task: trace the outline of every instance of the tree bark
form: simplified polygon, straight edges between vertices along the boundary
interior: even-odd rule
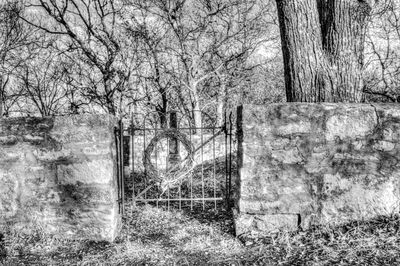
[[[367,20],[371,10],[372,2],[358,0],[276,0],[281,34],[282,49],[284,60],[285,80],[287,101],[314,102],[363,102],[363,84],[362,73],[364,42]]]
[[[319,76],[323,74],[323,55],[321,33],[321,29],[319,26],[319,18],[317,8],[316,0],[277,0],[277,6],[280,28],[285,75],[286,93],[287,101],[313,102],[322,101],[326,98],[324,87],[320,82]]]

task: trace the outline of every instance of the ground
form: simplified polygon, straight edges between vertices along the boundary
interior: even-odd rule
[[[238,238],[234,236],[231,216],[220,207],[218,211],[199,212],[169,211],[149,206],[145,206],[134,209],[128,204],[121,234],[114,243],[87,241],[74,241],[52,238],[41,233],[39,226],[32,226],[33,234],[28,236],[20,232],[6,232],[3,236],[0,252],[1,265],[353,265],[357,264],[368,265],[400,265],[400,215],[391,215],[367,221],[359,221],[337,227],[327,226],[306,231],[287,233],[282,232],[259,239],[252,240],[242,236]]]

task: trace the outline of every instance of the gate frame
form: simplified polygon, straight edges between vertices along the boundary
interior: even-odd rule
[[[117,186],[118,200],[117,200],[119,208],[119,213],[124,216],[125,210],[125,196],[124,198],[125,192],[124,172],[123,155],[124,148],[123,145],[123,131],[124,125],[121,118],[118,122],[118,126],[115,127],[115,135],[116,155],[117,167],[116,171],[117,177]]]
[[[184,116],[177,120],[177,126],[176,130],[200,130],[201,145],[194,149],[194,153],[200,150],[202,151],[201,167],[202,167],[202,198],[180,198],[175,199],[153,198],[149,199],[143,198],[138,198],[135,192],[135,184],[133,175],[135,168],[135,136],[135,132],[139,131],[143,131],[144,147],[144,151],[146,148],[146,132],[150,131],[154,131],[154,137],[159,133],[156,132],[166,130],[163,128],[159,128],[157,123],[155,128],[146,127],[146,121],[149,116],[158,112],[152,112],[143,116],[143,127],[135,126],[134,119],[135,113],[131,113],[129,127],[125,129],[122,119],[118,121],[118,125],[115,129],[116,157],[117,159],[117,175],[118,195],[119,213],[123,215],[125,212],[125,193],[124,160],[124,145],[123,136],[130,136],[130,142],[129,161],[131,166],[129,175],[132,180],[132,203],[135,207],[138,202],[147,203],[154,202],[158,205],[159,202],[167,202],[168,206],[168,210],[170,210],[170,202],[179,201],[179,209],[181,209],[182,202],[191,202],[191,210],[193,210],[193,203],[196,201],[202,201],[203,212],[205,209],[205,201],[214,201],[214,209],[217,210],[217,201],[223,201],[228,211],[232,206],[231,202],[232,184],[232,143],[233,133],[232,113],[225,113],[223,125],[219,126],[201,126],[200,128],[192,127],[189,118],[189,127],[178,127]],[[215,138],[224,134],[225,153],[225,195],[220,195],[223,197],[216,197],[215,188]],[[213,157],[214,163],[213,167],[214,175],[214,198],[204,197],[204,170],[203,147],[213,140]],[[204,130],[212,130],[212,137],[204,142],[203,137]],[[140,196],[152,187],[147,187],[137,194]],[[179,113],[175,111],[170,111],[166,114]],[[192,142],[193,133],[190,133],[190,141]],[[168,119],[167,125],[171,122]],[[167,145],[169,147],[169,140]]]

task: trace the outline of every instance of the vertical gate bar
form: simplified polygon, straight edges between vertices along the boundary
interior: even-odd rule
[[[225,143],[225,200],[227,205],[228,201],[227,203],[228,193],[228,158],[228,146],[227,148],[228,142],[228,138],[227,125],[227,121],[226,112],[225,114],[224,125]]]
[[[174,114],[170,122],[174,128],[175,127],[178,131],[179,130],[179,126],[178,117],[176,112],[174,112]],[[182,179],[180,180],[179,189],[179,210],[183,209],[182,208]],[[175,146],[176,159],[180,161],[180,151],[179,142],[176,138],[175,142],[176,148]],[[177,164],[180,162],[174,162]]]
[[[135,132],[134,119],[134,115],[132,112],[131,117],[131,155],[132,171],[131,175],[132,183],[132,201],[133,207],[136,207],[135,186],[135,161],[134,163],[135,157],[135,149],[134,138]]]
[[[117,194],[118,200],[117,198],[118,205],[118,209],[119,213],[121,212],[120,205],[120,197],[121,193],[120,184],[120,163],[121,161],[120,154],[119,150],[120,146],[119,142],[120,136],[119,122],[118,123],[118,127],[117,125],[114,129],[116,154],[117,164]]]
[[[120,141],[120,146],[121,162],[120,167],[121,165],[121,202],[121,214],[124,215],[125,211],[125,206],[124,208],[125,203],[124,199],[125,197],[125,193],[124,189],[125,184],[124,179],[125,179],[124,174],[124,144],[123,140],[124,134],[124,125],[122,119],[120,121],[120,132],[121,136]]]
[[[216,164],[215,159],[216,161],[215,148],[215,138],[214,136],[215,132],[215,128],[212,129],[213,143],[213,172],[214,190],[214,207],[215,211],[217,209],[216,192]]]
[[[183,209],[182,208],[182,196],[181,192],[182,180],[180,181],[179,190],[179,210]]]
[[[229,132],[229,186],[228,197],[229,203],[228,207],[230,208],[230,200],[232,191],[232,132],[233,128],[232,117],[232,112],[230,113],[229,122],[230,127]]]
[[[143,153],[146,149],[146,116],[143,120]],[[143,165],[144,169],[144,185],[145,183],[144,189],[148,188],[147,187],[147,169],[145,165]],[[147,190],[144,194],[144,198],[147,199]]]
[[[169,153],[169,147],[170,143],[169,142],[169,138],[167,138],[167,149],[166,154],[167,156],[165,157],[166,163],[166,167],[165,176],[167,176],[169,167],[168,157]],[[167,201],[168,207],[168,212],[170,209],[170,191],[169,182],[168,184],[168,203]]]
[[[155,167],[157,172],[158,166],[158,154],[159,150],[158,147],[159,143],[156,143],[155,152]],[[161,198],[161,195],[156,195],[154,198],[155,198],[157,197],[156,204],[157,209],[159,206],[159,200],[157,199]],[[158,127],[156,122],[155,127],[155,133],[154,131],[155,136],[156,136],[158,132]]]
[[[193,171],[191,171],[190,178],[190,199],[191,211],[193,211],[193,173],[194,175]],[[189,133],[190,143],[192,143],[192,130],[190,126],[189,125],[190,130],[189,128]],[[196,163],[194,162],[193,162],[194,164]]]
[[[122,202],[121,198],[123,197],[122,192],[122,188],[121,177],[123,174],[123,172],[121,170],[121,165],[123,165],[123,157],[121,153],[121,149],[122,135],[120,126],[120,122],[119,124],[119,130],[118,135],[119,133],[118,148],[118,156],[119,160],[118,167],[118,174],[119,192],[119,204],[120,212],[122,215],[122,210],[121,206]]]
[[[201,136],[201,167],[202,185],[202,198],[203,212],[205,209],[205,193],[204,176],[204,157],[203,140],[203,125],[201,122],[201,130],[200,128]]]
[[[170,210],[170,188],[168,184],[168,193],[167,208],[169,212]]]

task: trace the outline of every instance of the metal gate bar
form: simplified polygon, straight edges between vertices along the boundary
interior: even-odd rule
[[[124,158],[123,149],[123,124],[122,120],[120,121],[119,121],[118,125],[115,129],[115,142],[116,146],[117,168],[117,179],[118,199],[119,213],[123,215],[125,212],[125,203],[124,199],[125,191],[124,185],[125,187],[124,178],[124,163],[123,156]]]
[[[173,207],[181,209],[189,206],[192,211],[196,203],[199,204],[204,211],[210,202],[215,210],[220,202],[225,202],[226,207],[230,205],[229,199],[232,188],[231,184],[232,180],[232,115],[225,117],[224,125],[219,127],[207,126],[202,126],[199,128],[187,126],[178,127],[176,130],[187,136],[187,137],[192,144],[195,131],[199,145],[194,148],[193,152],[198,154],[192,167],[184,179],[171,180],[176,183],[169,183],[165,191],[162,191],[160,186],[148,172],[144,164],[141,167],[140,158],[137,158],[140,149],[146,150],[147,145],[151,143],[148,139],[161,133],[164,129],[157,128],[157,122],[154,128],[149,127],[146,122],[147,116],[143,120],[143,126],[135,124],[134,113],[130,118],[128,130],[124,130],[124,125],[121,120],[119,123],[119,134],[117,134],[117,151],[118,165],[117,169],[118,177],[118,194],[121,214],[125,212],[124,207],[125,184],[124,186],[123,139],[124,133],[130,136],[130,156],[129,160],[131,169],[131,186],[128,188],[132,190],[132,204],[135,205],[139,203],[154,203],[158,208],[159,204],[169,209]],[[150,160],[155,160],[154,164],[158,174],[163,173],[158,170],[164,165],[158,165],[160,159],[163,161],[159,152],[169,155],[170,149],[169,144],[170,140],[167,136],[166,140],[167,144],[165,149],[160,143],[156,143]],[[218,156],[224,153],[223,157],[217,157],[216,150],[216,138],[222,135],[224,142],[219,143],[218,147],[219,151]],[[172,170],[172,167],[167,157],[165,160],[165,172],[168,178],[170,166]],[[205,149],[207,145],[207,161],[205,161]],[[207,136],[212,135],[205,140],[205,131]],[[218,162],[217,158],[225,158]],[[218,167],[218,183],[217,180],[217,165]],[[225,178],[221,180],[221,173]],[[207,163],[207,172],[204,164]],[[223,172],[221,166],[225,165]],[[174,178],[174,173],[169,174]],[[225,185],[220,184],[223,181]]]

